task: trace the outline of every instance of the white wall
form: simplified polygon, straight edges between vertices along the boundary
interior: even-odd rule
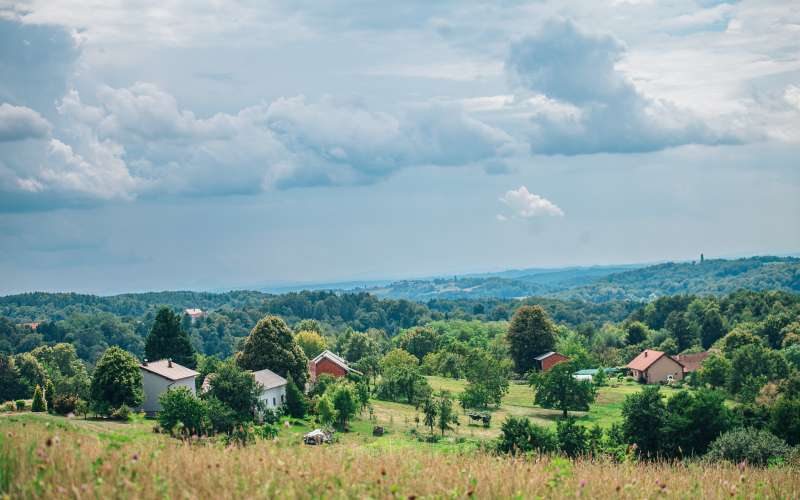
[[[140,410],[150,413],[161,411],[161,406],[158,400],[162,393],[171,388],[186,387],[191,391],[193,395],[196,394],[195,389],[195,378],[191,377],[174,382],[165,378],[143,369],[140,369],[142,376],[144,399]]]
[[[281,406],[285,401],[286,389],[286,385],[281,386],[266,390],[261,394],[260,399],[262,401],[264,401],[266,408],[273,410]]]

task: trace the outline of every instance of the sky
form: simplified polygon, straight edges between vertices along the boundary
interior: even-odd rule
[[[654,262],[721,256],[797,253],[800,249],[800,9],[794,1],[624,0],[377,2],[362,0],[273,1],[165,0],[0,0],[0,295],[37,290],[108,294],[150,290],[253,288],[267,284],[403,278],[519,268]]]

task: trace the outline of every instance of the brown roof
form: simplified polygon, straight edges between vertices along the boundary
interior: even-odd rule
[[[641,353],[625,366],[628,368],[640,371],[645,371],[653,364],[662,357],[666,356],[675,361],[683,367],[682,363],[667,355],[663,352],[654,350],[647,349]]]
[[[687,373],[693,372],[698,370],[703,361],[711,354],[707,351],[706,352],[687,354],[683,354],[677,355],[673,358],[684,366],[684,372]]]
[[[165,359],[152,362],[147,362],[140,365],[140,369],[153,373],[169,380],[175,381],[197,376],[199,373],[191,369]]]

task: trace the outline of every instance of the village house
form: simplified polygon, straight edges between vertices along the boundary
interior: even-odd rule
[[[265,409],[275,410],[285,403],[286,395],[287,380],[284,378],[268,369],[265,369],[253,372],[254,379],[264,388],[259,398],[263,402]]]
[[[187,308],[184,312],[190,319],[193,325],[196,321],[205,317],[206,313],[202,310],[198,308]]]
[[[682,380],[684,372],[684,365],[672,357],[663,352],[647,349],[634,358],[626,367],[630,370],[632,377],[638,381],[650,384]]]
[[[674,356],[674,359],[683,365],[684,369],[683,371],[684,375],[697,371],[700,367],[703,361],[709,356],[710,352],[705,352],[686,354],[681,354]]]
[[[535,360],[535,366],[538,371],[545,372],[549,370],[554,366],[559,363],[569,360],[569,357],[568,357],[556,352],[551,351],[542,354],[534,358]]]
[[[145,360],[140,366],[144,396],[141,410],[150,415],[154,414],[162,409],[158,398],[167,390],[179,387],[185,387],[190,390],[192,394],[196,394],[195,385],[195,380],[199,373],[191,369],[178,364],[169,359],[150,362]]]
[[[310,382],[315,382],[318,375],[325,373],[338,378],[343,377],[350,373],[361,375],[362,373],[350,367],[346,361],[342,358],[328,350],[325,350],[310,361],[308,365],[310,376]]]

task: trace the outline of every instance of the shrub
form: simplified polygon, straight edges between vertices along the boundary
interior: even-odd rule
[[[770,430],[777,436],[785,439],[788,444],[793,445],[800,444],[800,399],[787,399],[783,396],[772,408],[770,412]]]
[[[559,449],[567,455],[573,457],[584,454],[588,451],[588,438],[586,428],[577,424],[574,417],[568,417],[564,419],[560,419],[557,423],[557,436]]]
[[[182,432],[187,435],[191,435],[200,434],[204,428],[204,423],[207,418],[207,412],[206,407],[187,387],[178,387],[178,388],[167,391],[160,396],[159,401],[162,407],[158,415],[158,421],[162,428],[171,431],[176,428],[176,424],[182,424]]]
[[[206,408],[209,424],[214,432],[231,433],[238,422],[237,413],[218,399],[214,397],[210,397],[206,399]]]
[[[24,411],[26,408],[26,404],[25,400],[17,400],[15,401],[16,409],[19,411]]]
[[[533,424],[525,417],[516,418],[510,415],[503,423],[501,429],[501,435],[498,439],[496,446],[498,451],[511,454],[532,452],[530,451],[547,452],[556,451],[558,442],[556,436],[550,429]]]
[[[15,409],[15,403],[11,401],[7,402],[3,405],[3,411],[8,412],[13,412]]]
[[[266,424],[253,426],[255,436],[261,439],[271,439],[275,438],[278,434],[279,430],[277,426],[268,423]]]
[[[79,398],[74,395],[56,395],[53,400],[53,410],[56,414],[65,415],[75,412],[79,402]]]
[[[286,399],[286,411],[291,417],[298,418],[303,418],[306,416],[308,405],[305,397],[301,391],[294,382],[290,374],[287,378]]]
[[[34,391],[31,409],[32,412],[47,412],[47,403],[44,397],[42,388],[37,384]]]
[[[132,412],[129,406],[123,404],[112,411],[110,415],[112,419],[126,421],[130,419]]]
[[[744,461],[752,465],[766,465],[774,461],[786,458],[792,450],[785,442],[767,431],[750,428],[741,428],[726,432],[717,438],[711,445],[706,457],[712,461],[728,461],[736,463]]]
[[[130,407],[135,407],[141,404],[143,398],[142,383],[142,377],[138,362],[132,354],[118,347],[114,346],[107,349],[100,358],[93,373],[90,390],[94,409],[99,413],[109,415],[112,409],[118,409],[123,406]]]

